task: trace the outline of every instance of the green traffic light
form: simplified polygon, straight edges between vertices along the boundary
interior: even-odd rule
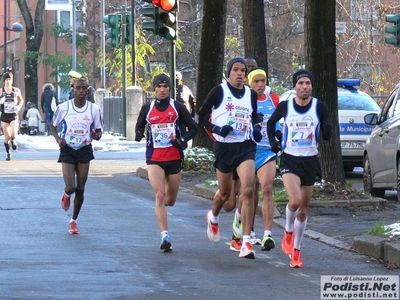
[[[114,48],[118,47],[120,43],[121,33],[121,15],[117,14],[112,14],[114,15],[107,15],[103,17],[103,23],[107,24],[108,25],[107,34],[111,37],[107,40],[107,44]]]
[[[395,14],[397,15],[386,15],[385,18],[386,21],[393,24],[392,26],[385,26],[385,32],[388,33],[392,34],[394,36],[385,37],[385,43],[393,45],[396,47],[400,47],[400,14]]]

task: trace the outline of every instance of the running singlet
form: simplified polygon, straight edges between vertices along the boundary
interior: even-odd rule
[[[74,149],[78,149],[91,144],[92,140],[90,136],[91,131],[95,129],[103,128],[100,109],[96,104],[86,101],[85,107],[78,108],[74,105],[73,100],[69,100],[59,105],[54,115],[53,125],[56,127],[61,124],[60,134],[59,134],[61,138],[65,139],[68,146]]]
[[[264,95],[263,99],[258,98],[257,103],[257,112],[261,113],[264,115],[263,120],[264,121],[260,123],[261,127],[261,131],[262,137],[261,141],[257,143],[258,148],[259,147],[267,147],[269,150],[271,147],[267,134],[267,122],[270,117],[275,110],[275,106],[270,96],[268,96]],[[276,130],[279,130],[280,128],[279,122],[277,122],[276,125]]]
[[[7,114],[15,114],[19,111],[14,107],[18,105],[18,102],[16,94],[14,89],[13,87],[11,93],[6,93],[5,89],[3,87],[2,92],[2,98],[3,96],[5,97],[4,106],[4,113]]]
[[[178,118],[178,113],[176,109],[174,104],[174,100],[171,99],[170,103],[165,111],[160,111],[156,108],[154,99],[150,104],[150,107],[146,119],[149,125],[150,132],[150,136],[151,136],[149,140],[151,144],[150,147],[154,149],[150,159],[152,161],[168,161],[179,160],[182,158],[180,153],[178,149],[169,142],[176,137],[176,122]]]
[[[245,86],[245,92],[242,98],[236,98],[229,89],[228,85],[224,83],[221,86],[223,90],[223,98],[220,105],[212,110],[210,122],[220,127],[225,125],[229,125],[234,129],[224,138],[217,134],[213,133],[214,138],[219,142],[228,143],[242,142],[250,139],[250,135],[252,132],[252,117],[251,92],[249,87]]]
[[[288,100],[287,107],[287,113],[284,119],[284,135],[282,147],[285,153],[295,156],[313,156],[318,154],[318,142],[317,138],[320,125],[317,110],[317,106],[318,100],[315,98],[311,98],[311,105],[307,112],[300,113],[295,110],[294,104],[295,100],[293,98]]]

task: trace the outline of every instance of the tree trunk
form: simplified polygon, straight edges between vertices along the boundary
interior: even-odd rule
[[[215,86],[222,82],[222,77],[224,57],[226,20],[227,4],[227,0],[222,0],[218,1],[212,0],[204,0],[202,29],[198,71],[196,102],[196,111],[202,105],[210,90]],[[212,145],[212,141],[203,128],[198,128],[198,132],[193,141],[193,146],[204,147],[211,149]]]
[[[333,127],[332,138],[328,141],[320,140],[320,155],[323,179],[333,183],[338,182],[345,182],[345,177],[342,162],[338,121],[338,103],[337,84],[336,61],[335,26],[335,10],[336,0],[330,0],[322,1],[318,0],[306,0],[305,13],[305,30],[306,66],[314,76],[313,89],[313,95],[327,104]]]
[[[266,35],[264,13],[264,0],[243,0],[242,3],[243,31],[244,40],[245,56],[254,58],[257,62],[258,66],[262,68],[267,71],[268,69],[267,44],[266,39]],[[267,78],[269,78],[268,75],[268,71],[267,74]]]
[[[26,52],[24,61],[25,69],[25,102],[31,101],[33,103],[38,104],[38,58],[43,35],[43,14],[45,6],[45,0],[38,0],[35,12],[34,19],[33,19],[28,6],[25,0],[17,0],[18,5],[25,23],[26,47]]]

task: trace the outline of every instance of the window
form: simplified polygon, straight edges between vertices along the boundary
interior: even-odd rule
[[[72,16],[72,12],[73,11],[70,10],[66,11],[58,11],[58,21],[60,26],[65,29],[69,29],[72,28],[72,21],[73,23]],[[76,9],[75,18],[76,16],[76,28],[84,28],[84,22],[83,22],[85,15],[85,7],[84,3],[80,3],[83,1],[81,0],[75,0],[75,5],[77,8],[78,4],[81,8],[80,9]]]

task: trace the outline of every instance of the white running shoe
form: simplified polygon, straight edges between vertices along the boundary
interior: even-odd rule
[[[251,231],[250,237],[250,241],[252,245],[261,245],[261,241],[260,239],[256,237],[256,235],[254,231]]]
[[[211,242],[218,243],[220,239],[219,227],[218,224],[215,224],[211,223],[211,218],[212,210],[208,211],[206,215],[207,225],[207,235],[208,237]]]
[[[252,244],[249,242],[247,242],[242,244],[242,247],[239,254],[239,257],[244,258],[255,259],[255,252],[254,252]]]

